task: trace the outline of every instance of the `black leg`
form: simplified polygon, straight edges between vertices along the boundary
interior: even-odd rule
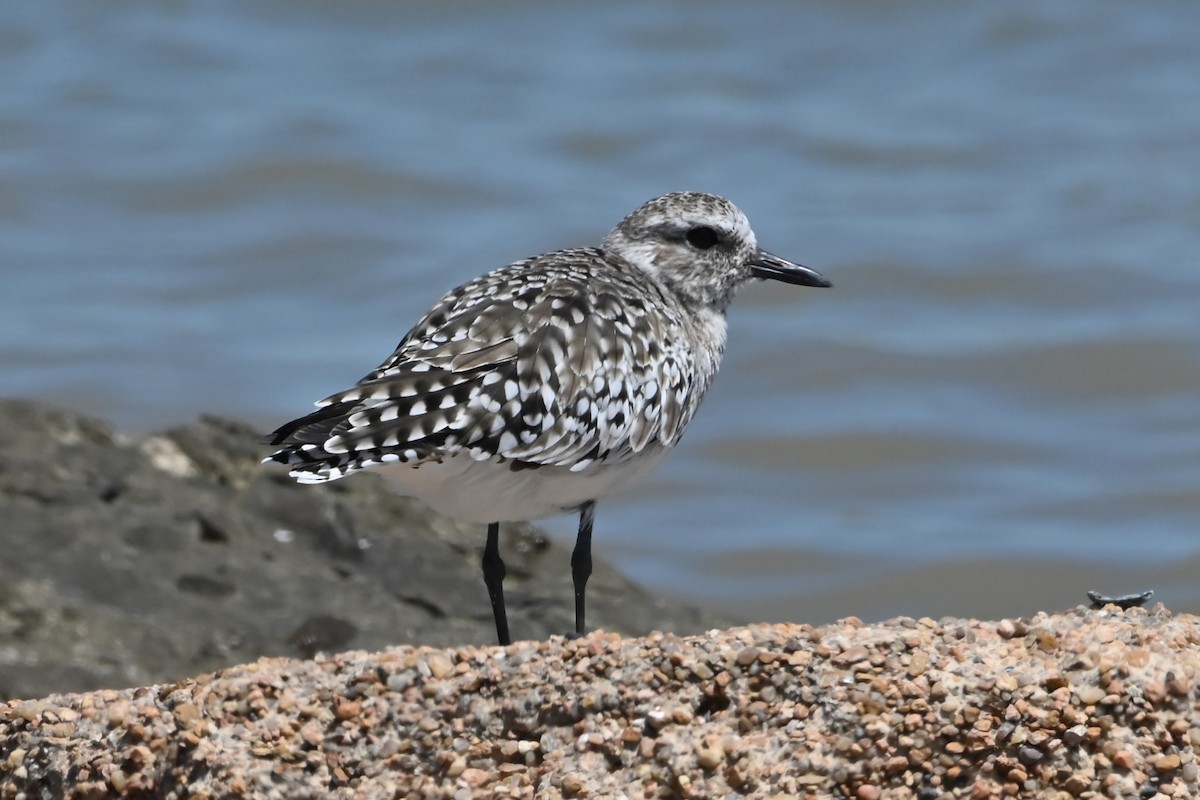
[[[482,560],[483,575],[493,610],[499,644],[506,645],[511,643],[508,627],[503,591],[503,581],[506,574],[506,569],[499,552],[498,538],[499,534],[499,523],[495,522],[488,525],[487,541]]]
[[[580,515],[580,523],[576,542],[571,561],[575,600],[576,628],[576,636],[582,636],[585,632],[585,594],[586,584],[592,572],[591,541],[595,507],[595,501],[588,501],[581,506]]]

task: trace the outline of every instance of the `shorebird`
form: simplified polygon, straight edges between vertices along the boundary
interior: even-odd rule
[[[726,341],[725,310],[739,288],[754,278],[815,287],[832,285],[818,272],[761,250],[745,215],[727,199],[710,194],[681,191],[652,199],[628,215],[595,247],[560,250],[508,264],[450,291],[417,322],[386,360],[351,388],[317,402],[318,410],[282,426],[264,439],[280,448],[263,462],[283,463],[300,483],[321,483],[369,468],[449,517],[488,525],[481,566],[500,644],[511,643],[503,593],[505,570],[498,543],[500,522],[533,520],[577,510],[580,524],[571,560],[577,635],[585,632],[585,587],[592,570],[591,543],[596,501],[646,477],[681,438],[717,372]]]

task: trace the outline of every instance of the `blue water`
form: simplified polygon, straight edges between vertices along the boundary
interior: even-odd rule
[[[648,586],[753,616],[812,619],[849,614],[1020,613],[1079,602],[1084,588],[1118,591],[1152,585],[1172,608],[1200,610],[1200,359],[1200,5],[1019,3],[485,4],[76,2],[11,4],[0,13],[0,393],[43,398],[146,432],[215,411],[271,427],[357,379],[386,356],[413,320],[448,288],[502,263],[556,247],[593,243],[643,199],[679,188],[724,193],[746,210],[765,248],[823,270],[833,291],[751,286],[735,303],[723,373],[681,447],[644,489],[600,505],[596,549]],[[562,518],[549,529],[568,540],[574,522]]]

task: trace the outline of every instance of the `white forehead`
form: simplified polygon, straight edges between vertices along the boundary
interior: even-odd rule
[[[680,192],[654,198],[629,215],[617,228],[636,238],[641,234],[671,228],[711,227],[732,238],[756,247],[756,238],[744,213],[731,202],[721,196],[695,192]]]

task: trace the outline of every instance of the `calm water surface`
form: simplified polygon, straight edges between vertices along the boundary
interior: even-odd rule
[[[728,195],[747,211],[765,248],[819,268],[836,282],[833,291],[754,286],[732,308],[730,345],[722,375],[678,452],[641,491],[600,505],[596,548],[644,584],[750,617],[818,621],[846,615],[1013,615],[1077,604],[1086,590],[1154,589],[1174,609],[1200,611],[1200,58],[1200,5],[1065,4],[825,3],[601,5],[343,2],[11,3],[0,14],[0,213],[0,393],[46,399],[111,419],[126,430],[153,430],[215,411],[271,427],[357,379],[388,354],[413,320],[447,289],[494,266],[555,247],[593,243],[643,199],[671,190],[700,189]],[[569,539],[572,519],[548,523]]]

